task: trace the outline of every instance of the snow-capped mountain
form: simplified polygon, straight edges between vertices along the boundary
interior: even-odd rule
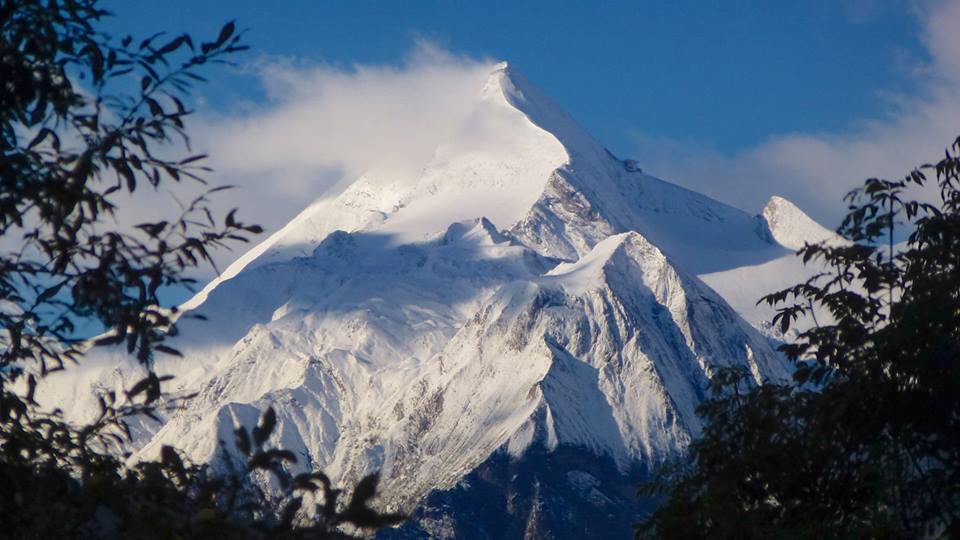
[[[788,367],[762,328],[768,313],[753,304],[762,294],[802,279],[808,273],[791,253],[802,244],[832,237],[789,202],[776,197],[756,216],[642,173],[635,162],[616,159],[526,79],[502,63],[477,92],[475,110],[414,177],[364,176],[307,207],[299,216],[234,263],[183,307],[208,317],[208,321],[182,321],[176,344],[185,358],[163,360],[157,371],[176,375],[176,389],[198,395],[159,425],[140,425],[139,456],[153,456],[163,444],[174,444],[195,461],[217,461],[236,424],[251,425],[269,404],[279,414],[274,443],[299,454],[298,468],[321,468],[345,486],[371,470],[382,469],[384,504],[408,511],[423,505],[413,522],[387,535],[407,537],[585,536],[599,530],[626,531],[638,508],[631,492],[639,474],[682,449],[702,428],[694,410],[704,398],[715,366],[745,365],[757,383],[789,377]],[[86,397],[91,385],[116,386],[137,377],[120,351],[98,352],[81,371],[47,381],[40,398],[81,418],[94,403]]]

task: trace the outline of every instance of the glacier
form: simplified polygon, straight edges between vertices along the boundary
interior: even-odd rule
[[[175,342],[183,357],[157,360],[157,373],[175,375],[167,390],[197,395],[156,422],[137,423],[134,459],[156,456],[161,446],[170,443],[196,462],[222,463],[236,425],[253,426],[261,411],[272,405],[279,419],[271,443],[297,453],[296,471],[320,468],[343,486],[374,470],[382,470],[382,506],[416,513],[409,523],[382,536],[400,538],[585,537],[626,535],[645,504],[632,495],[637,482],[653,467],[683,450],[702,428],[694,409],[707,397],[710,376],[718,366],[745,366],[757,384],[788,379],[791,367],[774,348],[779,335],[764,322],[772,313],[755,302],[761,295],[801,280],[812,273],[793,254],[804,243],[837,239],[790,202],[775,196],[759,214],[751,214],[646,174],[632,160],[617,159],[532,83],[504,62],[493,69],[463,125],[415,175],[366,174],[313,201],[287,225],[247,252],[180,308],[209,320],[181,320]],[[37,399],[80,422],[97,410],[90,388],[119,390],[140,376],[140,368],[119,349],[95,349],[81,366],[46,378]]]

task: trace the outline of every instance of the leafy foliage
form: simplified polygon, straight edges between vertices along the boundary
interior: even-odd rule
[[[340,529],[344,524],[356,529],[375,529],[400,523],[405,516],[379,513],[369,506],[376,493],[378,474],[369,475],[358,483],[346,505],[340,502],[341,491],[333,488],[328,477],[319,471],[291,476],[284,466],[297,460],[289,450],[269,448],[259,443],[254,447],[238,445],[247,461],[232,474],[212,474],[207,466],[187,464],[173,447],[163,446],[159,461],[142,461],[126,467],[121,456],[96,450],[88,437],[99,433],[88,426],[80,430],[50,419],[35,420],[4,426],[2,453],[0,457],[0,480],[6,488],[0,495],[0,522],[8,533],[17,538],[225,538],[255,539],[272,538],[352,538]],[[271,498],[251,479],[259,472],[269,473],[281,486],[279,498]],[[264,437],[268,437],[273,426],[264,421],[274,413],[268,408],[261,421]],[[237,429],[238,439],[250,440],[245,427]],[[315,503],[311,509],[304,506],[309,500]]]
[[[687,458],[664,469],[644,491],[651,493],[666,491],[665,502],[638,531],[638,535],[665,538],[960,538],[960,153],[959,137],[937,164],[921,166],[899,181],[872,179],[848,195],[849,211],[838,231],[848,243],[807,245],[798,253],[805,261],[820,260],[827,271],[791,288],[768,295],[760,301],[779,307],[774,322],[785,329],[818,307],[832,319],[801,333],[797,341],[782,348],[797,364],[796,385],[766,385],[744,392],[729,390],[743,374],[726,377],[718,397],[699,409],[708,425]],[[928,185],[928,175],[936,178],[940,202],[936,205],[908,198],[909,190]],[[894,244],[895,233],[903,226],[911,231],[903,247]]]
[[[97,24],[108,15],[94,0],[0,0],[0,238],[5,249],[0,254],[0,486],[0,523],[5,535],[21,538],[207,538],[344,538],[343,526],[373,529],[397,523],[402,516],[376,513],[368,504],[376,493],[377,475],[363,479],[345,504],[326,476],[318,472],[290,477],[286,467],[297,458],[287,450],[265,447],[275,425],[275,413],[269,408],[251,434],[238,427],[236,445],[246,462],[232,474],[216,476],[204,465],[187,464],[173,447],[163,447],[159,460],[127,464],[123,445],[132,438],[128,422],[135,415],[155,416],[159,406],[177,406],[183,398],[161,400],[165,378],[152,370],[156,354],[180,355],[168,340],[177,335],[178,310],[160,307],[161,288],[193,285],[188,270],[212,262],[211,252],[261,232],[261,227],[240,222],[233,211],[218,221],[209,207],[210,196],[224,187],[213,188],[188,203],[171,219],[124,227],[116,223],[124,203],[135,192],[188,181],[204,184],[204,155],[173,156],[191,147],[185,127],[190,91],[207,65],[223,62],[245,48],[233,22],[227,23],[213,40],[199,43],[187,35],[116,39],[97,30]],[[44,411],[34,399],[41,378],[81,360],[90,346],[121,345],[142,364],[147,375],[121,395],[109,392],[99,396],[100,413],[90,425],[74,426],[64,421],[58,411]],[[92,344],[76,337],[78,322],[96,320],[109,330]],[[281,500],[270,500],[254,480],[267,473],[281,485]]]

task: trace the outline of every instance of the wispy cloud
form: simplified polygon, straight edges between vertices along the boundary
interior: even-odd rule
[[[372,171],[394,175],[410,174],[428,160],[437,146],[452,134],[471,110],[492,67],[491,62],[458,56],[421,41],[399,65],[356,65],[346,68],[323,65],[304,65],[292,59],[262,58],[253,66],[269,100],[237,115],[201,116],[192,126],[198,146],[211,155],[215,181],[239,186],[222,203],[240,207],[247,216],[273,230],[282,225],[338,181]]]
[[[912,62],[913,76],[918,77],[917,94],[889,99],[889,109],[883,117],[863,120],[855,127],[839,133],[786,133],[772,137],[758,146],[730,155],[692,146],[685,142],[664,140],[636,133],[637,153],[651,172],[747,210],[757,211],[771,195],[780,195],[792,200],[825,224],[835,225],[844,210],[840,197],[867,177],[898,178],[923,161],[938,159],[944,147],[960,133],[960,54],[960,1],[916,3],[912,10],[923,28],[921,38],[929,54],[929,60]]]

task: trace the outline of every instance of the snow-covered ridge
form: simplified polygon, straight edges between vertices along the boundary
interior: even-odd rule
[[[200,305],[212,289],[225,280],[232,278],[248,266],[280,261],[308,254],[311,248],[333,231],[377,230],[397,237],[397,241],[417,241],[453,222],[485,216],[506,228],[520,220],[542,191],[550,173],[569,161],[566,149],[553,135],[534,124],[515,104],[525,98],[509,78],[507,63],[501,63],[491,74],[483,88],[479,89],[477,104],[454,137],[436,149],[433,159],[424,165],[419,176],[410,177],[368,174],[359,178],[338,194],[324,194],[285,226],[242,256],[183,307],[189,309]]]
[[[717,366],[740,365],[749,369],[756,383],[786,377],[788,368],[761,333],[751,299],[805,275],[791,251],[799,243],[824,239],[824,230],[787,201],[775,199],[761,215],[750,214],[643,173],[633,162],[616,159],[537,87],[503,63],[477,92],[477,104],[457,134],[440,146],[415,176],[367,174],[310,204],[298,217],[247,253],[183,307],[209,318],[209,322],[183,321],[177,343],[185,358],[158,363],[158,371],[176,375],[177,389],[199,393],[188,406],[170,415],[161,426],[142,425],[139,456],[153,455],[164,444],[175,444],[196,461],[216,461],[235,424],[251,424],[263,408],[273,405],[278,415],[276,442],[300,455],[299,467],[322,468],[344,485],[373,469],[383,469],[384,488],[394,506],[409,508],[433,490],[451,488],[496,454],[520,460],[537,452],[575,446],[624,470],[651,465],[681,450],[701,428],[694,409],[705,399],[710,376]],[[41,399],[83,417],[96,403],[66,391],[73,381],[59,376],[41,388]],[[117,350],[98,352],[83,380],[98,386],[119,386],[128,370],[112,370],[125,356]]]
[[[773,239],[782,246],[792,250],[799,250],[807,243],[815,243],[827,241],[835,242],[842,241],[836,233],[825,228],[805,214],[795,205],[789,201],[779,196],[774,196],[769,199],[761,214],[765,221]]]

